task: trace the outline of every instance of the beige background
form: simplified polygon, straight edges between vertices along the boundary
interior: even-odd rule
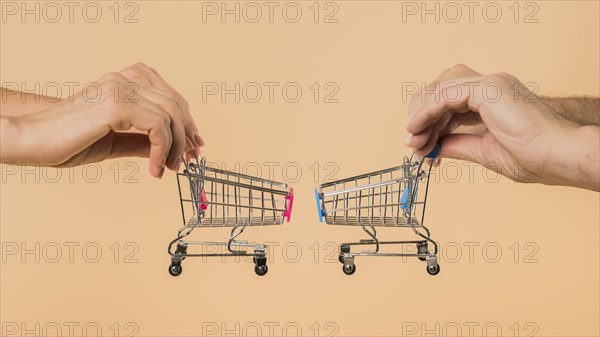
[[[538,1],[537,23],[524,23],[524,2],[518,23],[513,22],[512,2],[497,2],[504,12],[498,23],[486,23],[478,6],[472,24],[465,16],[454,24],[429,18],[423,23],[414,15],[403,24],[401,1],[338,1],[337,23],[313,23],[312,2],[297,2],[304,12],[298,24],[286,23],[277,8],[271,24],[265,15],[259,23],[222,21],[216,16],[203,23],[201,1],[138,1],[137,23],[122,23],[126,11],[121,3],[120,23],[113,23],[112,2],[98,2],[104,14],[98,23],[86,23],[76,9],[74,24],[64,18],[54,24],[10,17],[1,24],[1,82],[41,83],[88,82],[140,60],[158,69],[188,100],[207,146],[203,149],[207,159],[228,165],[257,163],[268,179],[267,162],[278,162],[274,178],[292,183],[297,197],[292,222],[284,226],[248,231],[247,239],[276,242],[268,276],[256,277],[249,261],[185,260],[183,274],[176,279],[167,274],[166,246],[181,224],[175,174],[167,172],[161,181],[150,178],[143,160],[119,160],[86,169],[62,170],[57,182],[50,182],[59,171],[37,169],[22,177],[24,169],[2,166],[1,203],[1,319],[5,333],[16,324],[19,336],[39,323],[38,333],[55,334],[53,322],[62,327],[62,336],[68,336],[68,322],[76,322],[75,333],[80,336],[84,325],[96,322],[105,336],[126,335],[136,329],[136,336],[208,336],[207,327],[219,327],[216,335],[235,334],[256,335],[256,324],[267,337],[272,324],[276,335],[295,335],[294,327],[301,327],[303,335],[372,336],[406,335],[417,325],[419,337],[432,328],[436,334],[456,335],[456,324],[466,337],[472,324],[476,335],[495,335],[494,327],[501,327],[503,336],[542,336],[599,336],[599,193],[566,188],[516,184],[504,179],[490,183],[495,175],[475,166],[471,175],[464,163],[445,161],[431,187],[427,221],[435,237],[446,249],[440,258],[441,272],[436,278],[427,275],[424,264],[412,259],[358,258],[356,275],[348,277],[341,272],[332,244],[364,237],[358,228],[330,227],[317,221],[312,189],[336,168],[334,179],[396,165],[410,151],[402,145],[407,105],[402,98],[402,82],[429,82],[442,70],[460,61],[484,73],[505,71],[538,85],[542,94],[599,95],[599,6],[597,1]],[[287,104],[278,93],[273,104],[264,97],[257,103],[221,101],[214,96],[202,101],[202,82],[269,82],[296,82],[304,89],[301,101]],[[338,103],[313,103],[310,84],[336,82]],[[281,170],[285,164],[301,167],[302,177],[295,182],[292,168],[286,180]],[[226,230],[202,231],[196,238],[224,239]],[[385,238],[411,237],[409,232],[382,230]],[[92,264],[94,246],[103,250],[98,262]],[[21,256],[22,248],[33,249],[38,242],[40,251]],[[125,176],[139,168],[130,178],[138,182],[125,183]],[[301,258],[296,262],[294,246],[301,248]],[[14,256],[6,251],[16,245],[20,251]],[[98,167],[103,175],[90,183]],[[76,244],[71,262],[68,247]],[[56,257],[56,245],[62,246],[62,255]],[[503,254],[493,264],[497,248]],[[311,168],[320,167],[317,180]],[[460,166],[461,178],[452,179]],[[321,2],[321,20],[327,11]]]

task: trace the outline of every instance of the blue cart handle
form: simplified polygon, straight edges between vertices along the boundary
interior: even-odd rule
[[[436,159],[438,156],[440,152],[440,148],[439,144],[435,144],[435,145],[431,152],[424,156],[425,158]]]
[[[324,212],[321,207],[321,203],[322,199],[321,195],[319,193],[317,188],[315,188],[315,195],[316,203],[318,211],[319,219],[320,222],[323,222],[323,218]]]

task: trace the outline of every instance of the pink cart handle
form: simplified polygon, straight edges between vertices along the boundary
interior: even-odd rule
[[[201,210],[206,210],[208,207],[207,202],[209,202],[208,198],[206,196],[205,192],[203,188],[201,188],[200,191],[199,195],[200,199],[200,206]]]
[[[290,220],[293,206],[294,194],[293,188],[290,188],[288,195],[286,197],[286,204],[285,211],[283,216],[287,219],[287,222],[291,221]]]

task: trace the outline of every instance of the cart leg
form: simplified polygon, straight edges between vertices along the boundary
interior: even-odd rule
[[[347,275],[351,275],[355,273],[356,269],[356,267],[354,263],[354,255],[352,255],[348,253],[347,253],[343,255],[343,265],[342,269],[345,274]]]
[[[437,256],[433,255],[434,256],[427,256],[426,260],[427,262],[427,272],[431,275],[436,275],[439,273],[440,269],[440,267],[437,261]]]
[[[187,254],[187,244],[183,242],[179,242],[176,249],[175,254],[176,256],[171,258],[171,263],[169,267],[169,274],[175,277],[181,275],[182,271],[182,267],[181,264],[184,259],[185,259],[185,255]]]
[[[428,246],[427,241],[423,241],[423,242],[417,244],[417,252],[419,255],[423,255],[428,254]],[[424,261],[426,261],[426,257],[422,256],[418,256],[419,260]]]
[[[350,245],[344,244],[343,243],[340,247],[340,253],[338,258],[339,262],[343,264],[344,262],[344,254],[346,253],[350,253]]]
[[[257,250],[255,250],[255,255],[253,259],[255,264],[255,272],[257,275],[262,276],[266,275],[268,271],[267,260],[265,251]]]
[[[187,254],[187,247],[188,247],[187,243],[181,242],[179,242],[176,249],[175,254],[180,255],[181,255],[181,260],[183,260],[187,257],[184,256]]]

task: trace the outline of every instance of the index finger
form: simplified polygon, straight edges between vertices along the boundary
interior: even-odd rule
[[[427,101],[425,96],[432,93],[439,94],[439,89],[443,83],[455,82],[460,79],[470,77],[478,77],[483,75],[465,65],[459,63],[450,68],[445,69],[430,83],[422,90],[414,95],[421,98],[409,106],[409,119],[416,113],[416,111],[424,105]]]
[[[446,82],[441,87],[442,89],[437,92],[421,106],[419,107],[409,121],[406,130],[412,134],[417,134],[423,131],[432,124],[439,120],[445,112],[465,112],[470,111],[473,107],[468,103],[472,102],[471,96],[475,94],[473,87],[478,86],[481,77],[469,78],[458,79]]]
[[[194,147],[198,152],[204,144],[204,142],[198,132],[198,130],[194,120],[189,110],[189,105],[186,99],[173,87],[153,68],[142,64],[136,64],[136,67],[148,77],[154,86],[155,86],[159,89],[171,94],[177,103],[182,112],[182,117],[186,134],[195,146]]]

